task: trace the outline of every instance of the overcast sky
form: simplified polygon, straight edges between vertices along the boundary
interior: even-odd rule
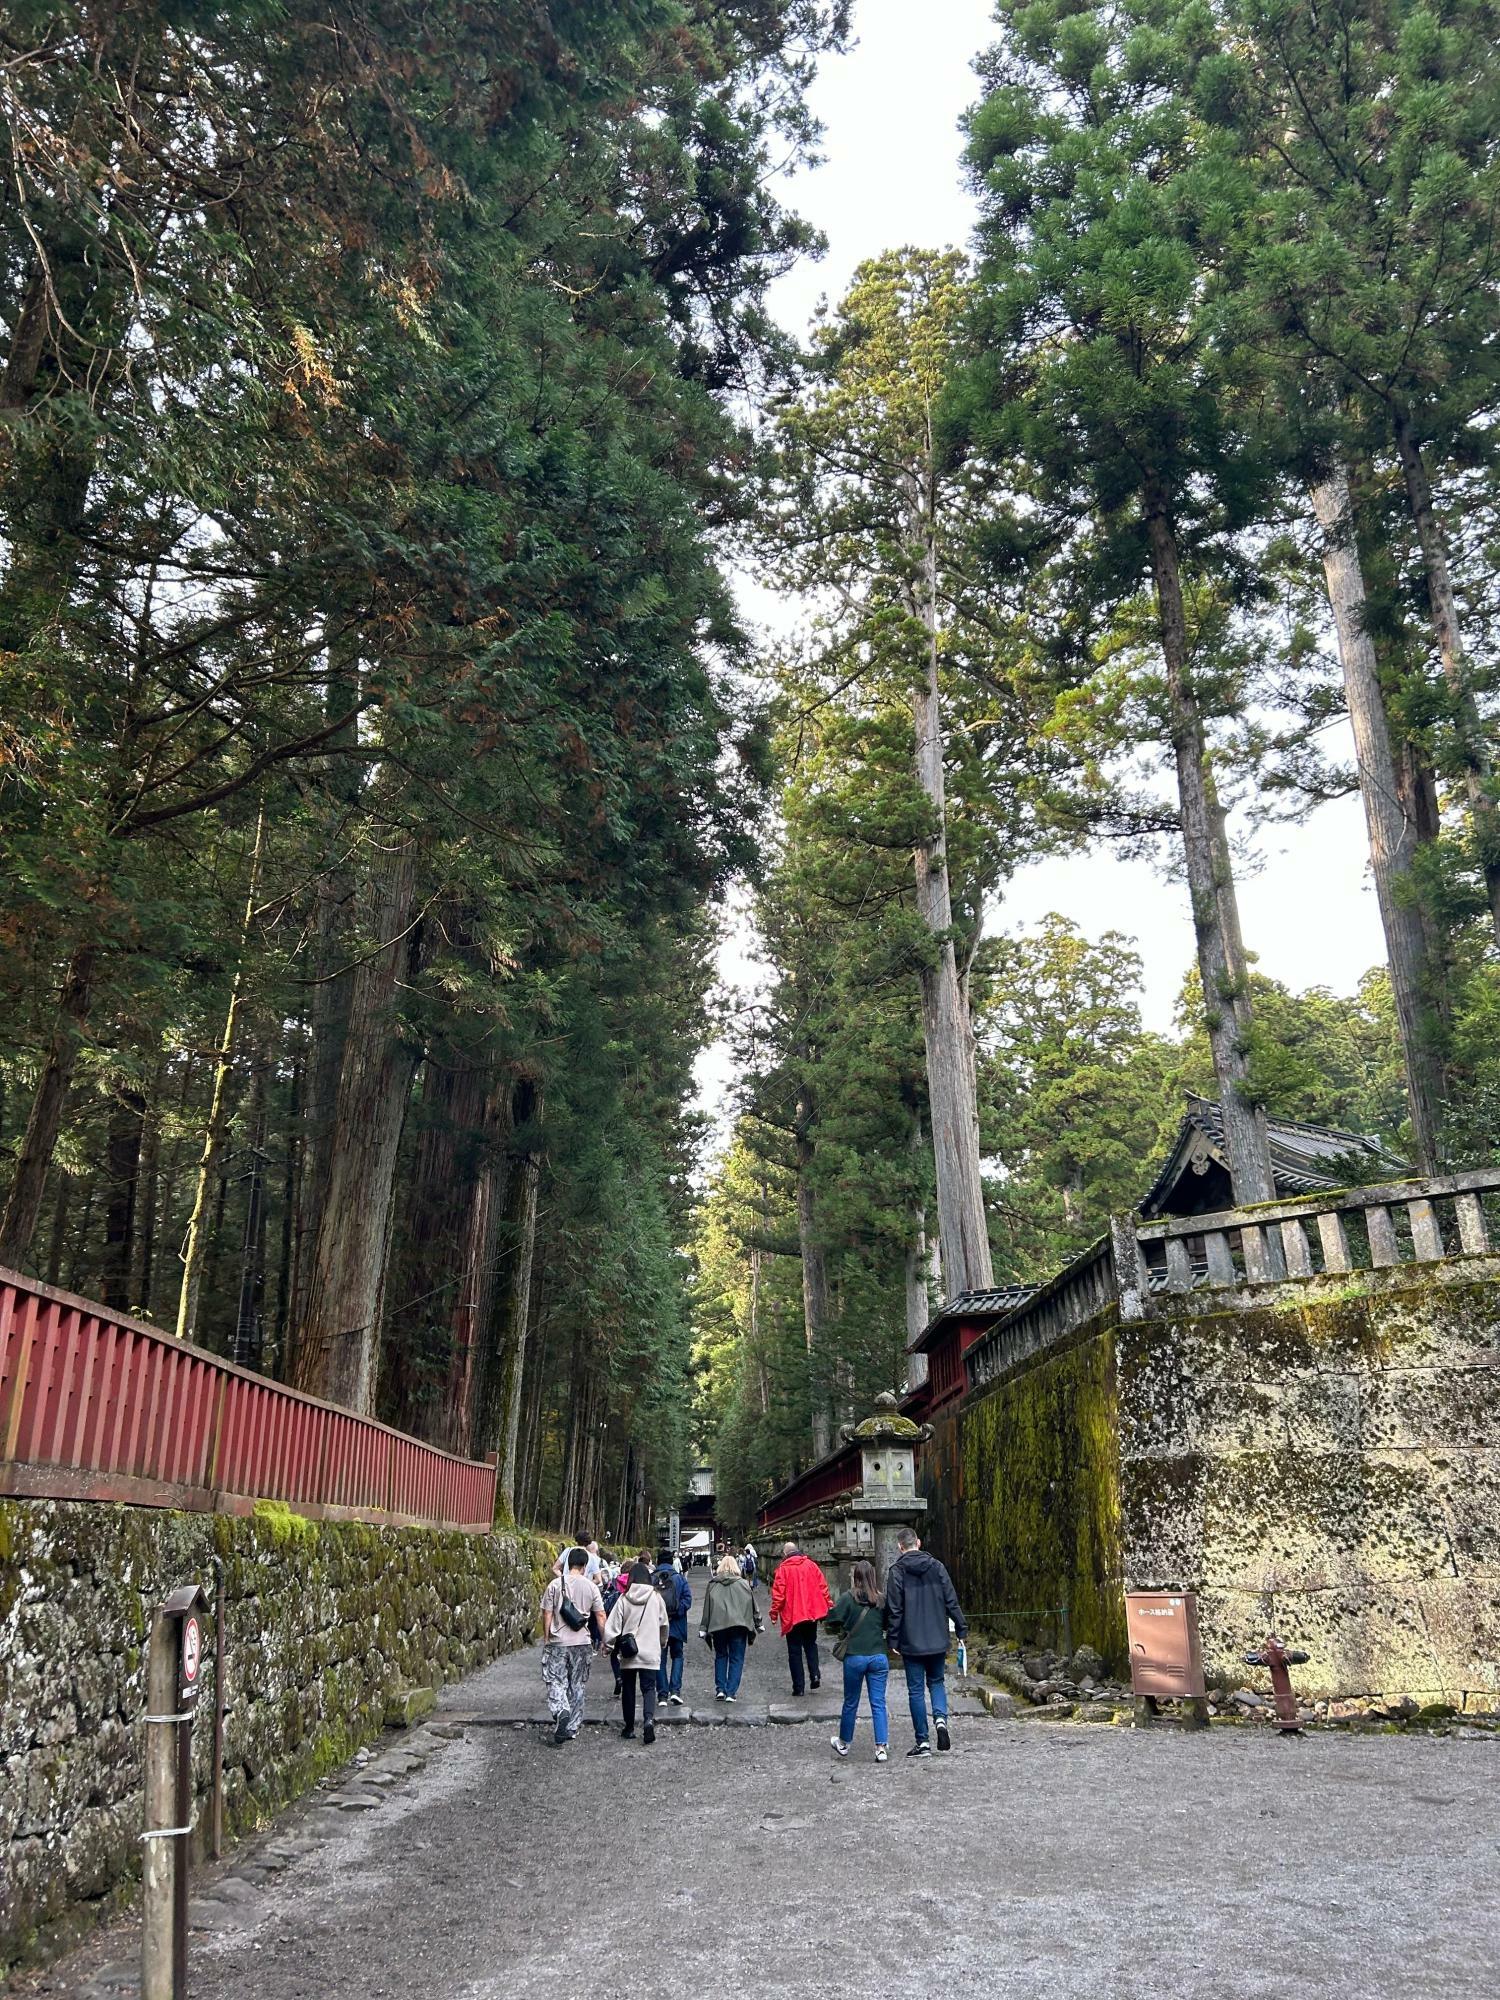
[[[972,59],[992,38],[989,0],[855,0],[856,46],[844,57],[826,59],[813,93],[813,109],[824,125],[824,164],[783,184],[784,199],[818,226],[829,241],[825,259],[801,265],[779,283],[772,297],[777,314],[792,331],[803,333],[821,297],[837,298],[861,260],[891,246],[967,246],[974,212],[960,172],[958,120],[976,95]],[[1262,833],[1240,886],[1245,941],[1264,971],[1298,988],[1321,984],[1346,993],[1382,954],[1378,915],[1366,865],[1362,811],[1353,796],[1321,809],[1300,827]],[[1165,1029],[1194,950],[1186,890],[1142,861],[1121,860],[1102,848],[1082,856],[1037,863],[1008,885],[995,922],[1006,931],[1034,923],[1050,909],[1062,912],[1093,937],[1112,927],[1135,936],[1145,961],[1145,1012],[1148,1025]],[[795,620],[795,607],[771,605],[751,579],[742,592],[747,615],[780,627]],[[705,1098],[716,1104],[724,1088],[725,1064],[715,1051],[699,1071]],[[749,976],[738,945],[723,955],[727,980]],[[1339,757],[1351,754],[1348,743],[1333,735],[1328,746]]]

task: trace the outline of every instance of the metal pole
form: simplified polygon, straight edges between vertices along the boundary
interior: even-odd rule
[[[215,1603],[215,1710],[213,1740],[212,1814],[212,1859],[221,1859],[223,1846],[223,1786],[225,1695],[225,1653],[226,1573],[223,1559],[216,1555],[213,1559],[216,1580]]]
[[[174,1892],[178,1841],[167,1831],[180,1823],[174,1816],[177,1794],[176,1745],[179,1725],[168,1719],[177,1713],[177,1621],[159,1611],[154,1618],[149,1641],[145,1769],[145,1832],[143,1870],[142,2000],[176,2000],[174,1958]]]

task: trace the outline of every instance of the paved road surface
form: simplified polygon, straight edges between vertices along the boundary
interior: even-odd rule
[[[410,1747],[427,1761],[382,1788],[372,1763],[343,1806],[304,1813],[305,1840],[283,1838],[279,1868],[231,1903],[223,1890],[194,1939],[194,2000],[558,2000],[582,1994],[796,2000],[806,1996],[1015,1996],[1015,2000],[1293,2000],[1491,2000],[1500,1988],[1500,1831],[1495,1814],[1500,1744],[1459,1739],[1318,1736],[1291,1742],[1243,1727],[1200,1736],[965,1716],[949,1756],[908,1763],[910,1728],[901,1702],[888,1766],[873,1764],[867,1719],[847,1764],[831,1755],[831,1677],[801,1725],[718,1723],[706,1650],[693,1643],[686,1692],[716,1724],[674,1723],[649,1750],[597,1725],[559,1752],[517,1718],[540,1711],[537,1653],[510,1657],[446,1693],[433,1731],[414,1731]],[[782,1648],[772,1635],[756,1648],[738,1716],[791,1706]],[[590,1710],[615,1715],[603,1664],[590,1685]]]

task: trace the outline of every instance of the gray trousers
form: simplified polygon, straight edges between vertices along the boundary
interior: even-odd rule
[[[585,1688],[592,1665],[593,1650],[590,1645],[566,1645],[549,1641],[542,1648],[542,1673],[546,1689],[548,1709],[554,1720],[567,1718],[569,1737],[576,1736],[583,1721]]]

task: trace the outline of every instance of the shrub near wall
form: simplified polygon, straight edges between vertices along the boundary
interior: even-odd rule
[[[139,1873],[146,1637],[151,1613],[172,1587],[198,1580],[213,1600],[216,1554],[226,1569],[225,1825],[243,1832],[331,1771],[383,1728],[387,1699],[398,1687],[437,1686],[528,1640],[551,1547],[514,1532],[488,1536],[309,1522],[280,1507],[263,1506],[249,1519],[84,1503],[0,1501],[0,1972],[48,1948],[119,1897]],[[212,1619],[194,1748],[200,1849],[209,1826],[213,1693]]]
[[[1066,1604],[1073,1645],[1091,1644],[1116,1671],[1125,1665],[1120,1525],[1119,1420],[1113,1325],[1096,1320],[1068,1345],[1024,1362],[965,1405],[960,1419],[939,1419],[923,1481],[932,1511],[932,1547],[955,1558],[956,1581],[967,1610],[1002,1638],[1055,1644],[1059,1625],[1058,1608]]]

